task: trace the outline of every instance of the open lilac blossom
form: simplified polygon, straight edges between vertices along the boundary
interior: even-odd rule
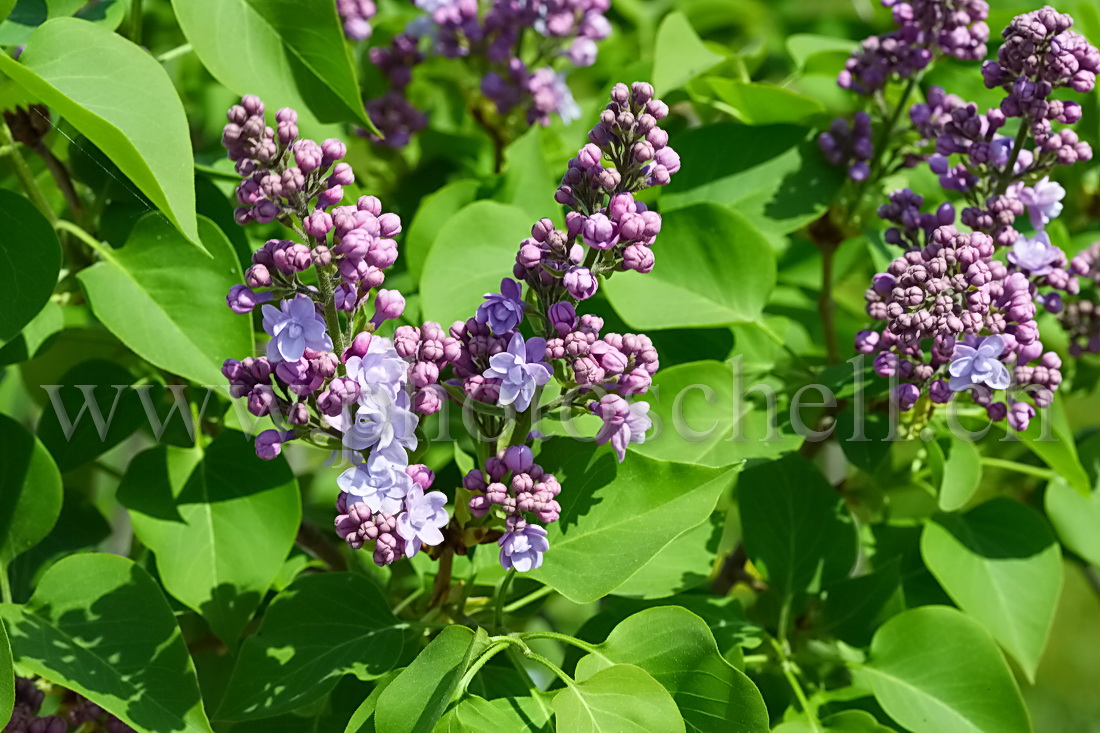
[[[447,498],[442,492],[434,491],[426,494],[419,485],[414,484],[405,498],[406,511],[397,516],[397,533],[405,542],[404,553],[409,557],[414,556],[423,544],[431,546],[439,545],[444,539],[440,529],[448,523],[449,517],[445,509]]]
[[[340,489],[353,497],[348,501],[364,503],[373,513],[397,514],[400,510],[403,500],[413,485],[412,480],[406,472],[406,462],[392,460],[383,453],[375,452],[363,463],[353,466],[342,473],[337,480]]]
[[[1001,336],[995,334],[976,341],[976,347],[960,343],[955,345],[953,359],[949,368],[950,379],[948,384],[953,391],[960,391],[978,385],[985,385],[991,389],[1000,390],[1010,387],[1011,379],[1008,370],[999,358],[1005,347],[1005,342]]]
[[[501,380],[499,401],[501,405],[513,405],[517,411],[525,411],[530,405],[535,393],[536,388],[546,384],[552,376],[552,372],[548,364],[543,361],[546,350],[546,340],[541,338],[533,338],[525,342],[522,334],[514,333],[506,351],[492,356],[489,361],[491,367],[482,373],[485,378]]]
[[[1020,236],[1007,256],[1009,262],[1026,271],[1033,276],[1041,276],[1050,273],[1061,257],[1061,250],[1050,242],[1049,236],[1044,231],[1040,231],[1032,238]]]
[[[516,281],[510,278],[504,278],[501,282],[501,293],[485,293],[485,302],[478,307],[476,314],[476,320],[480,323],[488,323],[494,334],[503,335],[515,328],[523,320],[526,304],[522,298],[522,286]]]
[[[626,447],[630,443],[644,443],[645,435],[652,425],[652,419],[647,415],[651,405],[646,402],[629,403],[623,398],[617,395],[606,395],[597,403],[593,403],[592,411],[604,421],[595,439],[597,444],[603,445],[610,442],[617,455],[620,463],[625,460]]]
[[[279,308],[265,304],[262,309],[264,330],[272,337],[267,349],[268,360],[273,363],[282,361],[295,362],[302,358],[307,348],[319,351],[330,351],[333,347],[333,343],[326,331],[324,320],[316,311],[313,301],[304,296],[282,301]]]
[[[1045,177],[1032,186],[1021,188],[1018,194],[1018,198],[1027,208],[1032,225],[1037,230],[1041,230],[1061,213],[1063,206],[1061,202],[1066,193],[1063,187]]]
[[[549,544],[546,538],[547,532],[543,527],[532,524],[528,524],[520,520],[515,527],[506,532],[498,541],[500,548],[500,563],[506,570],[513,569],[519,572],[527,572],[541,566],[543,553],[549,551]]]
[[[350,450],[365,450],[370,448],[396,462],[407,461],[406,451],[416,449],[418,442],[415,432],[418,421],[417,416],[409,410],[409,395],[401,392],[395,399],[387,390],[377,390],[372,394],[362,394],[358,409],[344,432],[343,443]]]
[[[365,338],[358,337],[352,348],[366,342],[366,347],[362,354],[348,356],[345,363],[347,377],[357,382],[362,393],[385,389],[396,399],[404,385],[408,365],[398,354],[391,340],[376,335],[362,334]]]

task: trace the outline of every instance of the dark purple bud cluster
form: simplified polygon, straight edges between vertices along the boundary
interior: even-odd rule
[[[104,731],[108,733],[137,733],[131,727],[93,702],[76,693],[53,686],[54,693],[61,693],[61,702],[54,715],[38,716],[46,695],[31,678],[15,677],[15,699],[11,716],[3,729],[4,733],[67,733],[71,731]]]
[[[892,0],[883,0],[883,5],[890,8],[898,28],[890,33],[865,39],[853,54],[838,77],[838,85],[862,94],[870,94],[880,89],[894,77],[907,78],[924,69],[938,52],[964,60],[978,60],[986,57],[989,29],[985,21],[990,6],[983,0],[913,0],[909,3]]]
[[[887,229],[884,238],[887,243],[904,247],[907,251],[923,247],[937,228],[954,224],[957,215],[951,202],[945,202],[933,213],[922,213],[921,209],[925,198],[909,189],[901,189],[891,193],[887,204],[880,206],[878,213],[879,217],[896,225]]]
[[[1069,354],[1075,357],[1100,353],[1100,308],[1097,304],[1100,300],[1100,242],[1096,242],[1072,258],[1069,267],[1070,272],[1077,277],[1074,282],[1084,284],[1077,297],[1067,297],[1058,314],[1060,323],[1070,337]]]
[[[427,118],[406,99],[404,91],[411,78],[412,68],[425,59],[419,48],[423,39],[429,39],[432,51],[442,57],[463,60],[471,70],[482,75],[480,89],[502,117],[518,110],[527,124],[548,125],[554,113],[568,123],[580,116],[580,111],[565,80],[566,72],[554,70],[555,59],[577,67],[591,66],[597,58],[597,42],[607,37],[612,29],[604,15],[611,3],[607,0],[489,0],[483,4],[475,0],[414,0],[414,4],[429,14],[409,24],[405,32],[394,38],[389,49],[371,49],[371,59],[390,80],[390,92],[367,103],[368,113],[384,137],[371,136],[371,140],[393,147],[403,147],[414,133],[425,126]],[[530,47],[521,41],[524,33],[536,33],[539,42]]]
[[[893,261],[887,271],[876,275],[866,294],[867,312],[875,320],[887,322],[884,331],[860,331],[855,340],[856,351],[875,355],[874,368],[879,377],[900,379],[893,396],[904,411],[912,408],[926,391],[932,403],[947,403],[956,392],[968,391],[976,403],[987,408],[991,420],[1008,419],[1015,429],[1025,429],[1034,409],[1017,393],[1025,392],[1035,407],[1048,407],[1061,380],[1058,357],[1052,352],[1044,352],[1035,318],[1034,287],[1024,272],[993,259],[994,245],[991,237],[981,233],[962,234],[950,225],[935,228],[923,249],[912,249]],[[1007,402],[994,401],[994,393],[1011,387],[1015,389],[1006,395]]]
[[[844,118],[837,118],[833,120],[828,131],[821,134],[818,138],[818,145],[827,162],[836,166],[846,166],[850,180],[858,182],[866,181],[870,174],[869,162],[874,152],[871,119],[866,112],[856,112],[852,125]]]
[[[338,14],[341,20],[345,36],[352,41],[362,41],[368,39],[372,35],[373,29],[370,22],[377,12],[377,8],[373,0],[336,0],[336,6]]]

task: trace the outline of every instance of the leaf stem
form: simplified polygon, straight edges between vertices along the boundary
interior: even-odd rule
[[[456,695],[451,699],[455,699],[464,694],[469,684],[484,665],[495,655],[509,646],[512,640],[508,637],[499,637],[494,640],[470,666],[467,670],[456,689]]]
[[[193,48],[191,43],[185,43],[157,56],[157,61],[163,63],[191,52]]]
[[[535,601],[540,599],[554,592],[553,588],[549,586],[543,586],[543,587],[504,607],[504,613],[512,613]]]
[[[1013,471],[1038,478],[1048,481],[1053,479],[1056,475],[1055,471],[1011,460],[985,456],[981,456],[980,461],[981,465]]]
[[[131,41],[137,45],[141,46],[143,25],[143,17],[142,0],[131,0],[130,9],[130,15],[128,29],[128,35]]]
[[[13,601],[8,572],[8,566],[4,563],[0,561],[0,600],[4,603],[12,603]]]
[[[547,631],[533,631],[519,634],[519,638],[525,641],[531,639],[538,639],[543,638],[556,640],[560,642],[572,645],[590,653],[597,653],[599,649],[594,645],[571,636],[557,632]]]
[[[102,257],[107,258],[110,256],[111,248],[104,243],[98,240],[77,224],[63,219],[59,219],[53,222],[53,226],[57,230],[69,232],[86,244]]]
[[[787,654],[782,643],[774,638],[769,638],[779,657],[780,667],[806,717],[813,731],[819,733],[823,730],[818,719],[815,711],[810,704],[801,685],[794,673],[794,666]]]
[[[56,224],[58,218],[51,208],[42,190],[35,179],[21,152],[16,145],[6,122],[0,119],[0,145],[10,146],[8,153],[15,174],[32,203],[39,209],[51,224]]]
[[[834,258],[837,246],[829,242],[817,245],[822,257],[822,268],[821,287],[818,300],[818,311],[821,318],[826,354],[826,363],[832,365],[840,362],[835,319],[835,304],[833,299]]]

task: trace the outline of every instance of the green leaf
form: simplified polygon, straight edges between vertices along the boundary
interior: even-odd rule
[[[813,464],[798,454],[791,454],[779,460],[755,466],[743,472],[738,481],[737,492],[740,508],[745,550],[755,566],[761,570],[771,585],[786,594],[814,591],[846,577],[854,565],[857,548],[856,533],[842,499],[821,475]]]
[[[657,461],[636,454],[620,465],[611,450],[566,439],[549,440],[540,454],[540,463],[554,467],[554,475],[572,488],[560,495],[561,518],[548,528],[549,549],[542,567],[531,574],[577,603],[592,602],[613,591],[682,533],[706,521],[720,496],[732,482],[733,471]]]
[[[614,594],[648,599],[665,598],[705,583],[715,563],[725,523],[725,513],[715,512],[708,520],[680,535],[619,586]]]
[[[719,77],[707,77],[702,80],[708,85],[716,97],[731,109],[742,123],[750,125],[765,125],[787,123],[804,123],[807,119],[826,112],[823,104],[817,100],[789,89],[765,83],[745,82]]]
[[[60,385],[41,385],[49,394],[50,401],[39,420],[36,433],[63,472],[74,469],[106,452],[135,432],[145,418],[139,394],[129,386],[136,380],[126,369],[114,362],[96,359],[79,363],[67,371],[60,379]]]
[[[6,19],[0,25],[0,46],[15,46],[25,44],[37,27],[49,19],[72,16],[97,23],[109,30],[114,30],[119,26],[126,13],[126,6],[124,0],[101,0],[92,4],[86,0],[0,0],[0,20]]]
[[[894,617],[876,632],[870,650],[870,661],[862,668],[878,701],[889,716],[915,733],[1030,733],[1031,726],[1020,692],[1003,657],[990,636],[979,624],[954,609],[937,606],[927,606],[907,611]]]
[[[206,619],[213,630],[231,649],[280,570],[297,534],[301,517],[301,504],[296,481],[285,460],[263,461],[256,456],[249,438],[237,431],[225,430],[204,450],[158,446],[134,457],[118,490],[118,499],[129,511],[137,537],[155,554],[157,571],[167,591]]]
[[[6,566],[17,556],[40,542],[50,531],[56,522],[62,506],[62,480],[56,464],[42,442],[11,417],[0,414],[0,445],[3,445],[4,459],[0,464],[0,572],[7,572]]]
[[[396,678],[398,672],[391,672],[378,679],[367,698],[358,706],[345,728],[345,733],[375,733],[376,729],[374,716],[379,698],[388,685]]]
[[[422,199],[405,235],[403,254],[411,277],[418,281],[423,271],[424,263],[433,244],[449,219],[464,207],[476,200],[480,186],[477,180],[459,180],[445,185]]]
[[[1072,431],[1069,426],[1061,402],[1061,398],[1056,395],[1048,415],[1042,415],[1031,421],[1027,430],[1016,434],[1027,446],[1030,450],[1066,481],[1080,494],[1086,497],[1091,494],[1092,484],[1079,459]]]
[[[560,224],[562,218],[558,207],[547,206],[560,182],[560,169],[549,164],[543,151],[543,143],[546,128],[535,125],[505,148],[505,163],[503,174],[498,177],[496,186],[492,193],[492,199],[502,203],[514,205],[526,211],[532,224],[548,214],[557,219]]]
[[[605,282],[604,288],[615,309],[631,327],[641,329],[717,326],[758,320],[775,284],[776,270],[774,253],[764,236],[745,218],[733,211],[709,203],[665,213],[656,249],[657,265],[651,274],[621,273]],[[662,250],[660,242],[669,242],[668,250]]]
[[[1062,543],[1070,550],[1094,565],[1100,565],[1100,534],[1097,530],[1100,526],[1100,493],[1095,490],[1086,499],[1068,485],[1060,476],[1048,484],[1044,498],[1045,510]]]
[[[821,216],[844,181],[843,171],[825,163],[816,145],[814,132],[804,127],[792,125],[749,126],[732,123],[720,123],[689,130],[675,136],[672,143],[681,157],[682,167],[661,192],[662,213],[667,216],[672,210],[709,202],[731,207],[765,234],[785,234],[796,230]],[[658,259],[662,241],[669,241],[662,232],[658,239]],[[659,261],[655,273],[663,266]]]
[[[0,619],[0,720],[10,720],[15,700],[14,676],[14,668],[10,644],[3,621]]]
[[[47,21],[33,34],[18,62],[0,53],[0,70],[40,99],[101,149],[190,241],[201,248],[195,216],[194,172],[190,135],[182,103],[167,73],[149,53],[104,27],[75,18],[60,18]]]
[[[46,303],[44,308],[40,311],[23,327],[22,331],[0,348],[0,365],[17,364],[35,358],[52,344],[54,336],[64,329],[64,313],[62,307],[56,302],[51,300]]]
[[[436,733],[537,733],[545,730],[550,718],[549,708],[542,702],[532,697],[508,697],[489,700],[475,695],[469,695],[443,716],[435,728]]]
[[[636,452],[651,458],[717,467],[732,465],[753,458],[774,458],[799,448],[802,442],[797,436],[778,432],[779,414],[769,415],[768,409],[758,409],[745,392],[752,384],[742,385],[737,384],[735,365],[729,362],[701,361],[676,366],[658,371],[649,392],[640,398],[650,403],[655,436],[647,436],[646,442],[632,447]],[[770,428],[774,419],[776,426],[774,433]]]
[[[631,664],[645,670],[672,695],[689,731],[754,732],[768,730],[768,713],[760,693],[751,681],[722,657],[710,630],[704,620],[682,607],[666,606],[646,610],[629,617],[618,625],[596,651],[578,661],[576,676],[580,682],[615,664]]]
[[[284,106],[301,107],[306,104],[321,122],[357,122],[373,128],[363,106],[351,47],[345,39],[335,4],[326,0],[173,0],[172,4],[181,28],[203,64],[218,81],[238,95],[257,94],[273,110]]]
[[[488,638],[484,630],[479,629],[477,633],[466,627],[454,625],[444,628],[387,687],[379,698],[375,715],[378,729],[387,733],[429,733],[443,714],[462,677],[488,644]]]
[[[980,452],[973,442],[962,440],[953,435],[928,447],[933,476],[940,488],[939,505],[942,510],[949,512],[958,510],[967,504],[980,485],[982,473]]]
[[[652,81],[657,94],[664,95],[682,86],[692,79],[724,60],[722,56],[712,52],[705,46],[683,13],[676,11],[666,16],[657,31]]]
[[[499,292],[501,278],[511,274],[520,242],[529,235],[533,222],[529,215],[517,206],[488,201],[477,201],[463,208],[445,222],[427,255],[420,278],[421,303],[424,318],[437,321],[446,328],[455,321],[472,317],[486,292]]]
[[[786,39],[786,47],[797,68],[805,75],[835,75],[842,69],[845,61],[857,46],[853,40],[813,34],[793,34]]]
[[[562,689],[553,699],[553,707],[556,714],[556,730],[562,733],[651,733],[656,730],[665,733],[685,732],[685,725],[673,699],[664,687],[643,670],[636,666],[620,664],[599,671],[587,679]]]
[[[363,678],[380,675],[394,667],[403,645],[403,627],[393,615],[383,593],[364,576],[347,573],[330,573],[299,578],[275,598],[265,613],[259,632],[245,640],[217,715],[218,719],[234,720],[272,716],[295,709],[320,698],[334,687],[342,676],[351,673]]]
[[[226,306],[223,294],[233,285],[243,282],[239,262],[228,240],[210,220],[199,217],[199,235],[211,257],[198,253],[173,229],[157,216],[147,215],[137,223],[124,248],[106,252],[103,261],[81,271],[78,276],[97,318],[133,351],[155,365],[202,385],[221,385],[224,381],[220,368],[227,357],[243,358],[253,353],[251,319],[233,313]]]
[[[772,733],[836,733],[892,733],[892,729],[880,724],[874,716],[864,710],[846,710],[820,719],[820,727],[815,727],[808,722],[802,721],[790,721],[782,724],[772,729]]]
[[[1062,564],[1059,546],[1051,530],[1035,511],[1007,497],[997,497],[961,515],[939,515],[926,524],[921,540],[921,553],[929,569],[959,607],[982,624],[1018,662],[1032,682],[1052,626],[1062,583]]]
[[[0,321],[0,344],[12,339],[46,306],[57,282],[61,264],[61,253],[59,241],[50,224],[32,203],[24,197],[8,190],[0,190],[0,258],[4,263],[0,271],[0,311],[5,315]]]
[[[865,647],[870,643],[873,632],[881,623],[894,614],[904,609],[898,560],[892,559],[870,573],[838,582],[829,588],[822,607],[823,627],[836,637],[854,646]]]
[[[0,604],[0,615],[7,627],[15,660],[22,668],[85,696],[139,731],[207,733],[211,730],[202,706],[194,667],[171,610],[152,577],[127,558],[102,554],[76,554],[60,561],[44,573],[26,606]]]

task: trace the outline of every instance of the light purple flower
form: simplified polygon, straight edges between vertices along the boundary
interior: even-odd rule
[[[337,482],[341,490],[353,497],[352,503],[363,503],[374,513],[396,514],[400,511],[402,502],[412,487],[412,480],[405,471],[406,467],[404,463],[392,460],[382,453],[375,452],[370,455],[365,463],[358,464],[346,470],[338,477]]]
[[[347,377],[356,381],[364,394],[383,388],[395,398],[403,388],[406,380],[408,364],[400,357],[390,340],[376,335],[369,335],[366,350],[361,356],[349,356],[345,365]]]
[[[306,347],[317,351],[330,351],[333,347],[331,339],[325,330],[325,323],[322,317],[317,314],[313,301],[304,295],[293,299],[281,301],[279,309],[269,304],[262,307],[264,330],[272,337],[267,349],[267,358],[273,363],[284,361],[293,362],[299,360],[303,357]]]
[[[1042,230],[1047,223],[1058,217],[1064,207],[1061,202],[1065,195],[1065,190],[1058,183],[1050,181],[1049,177],[1045,177],[1033,186],[1021,188],[1018,195],[1019,199],[1027,207],[1032,226],[1037,230]]]
[[[549,544],[546,538],[547,532],[542,526],[527,524],[517,529],[508,531],[497,541],[501,548],[500,553],[500,563],[504,569],[514,569],[519,572],[527,572],[542,566],[542,555],[549,550]]]
[[[476,320],[480,323],[488,323],[494,334],[502,335],[516,327],[522,320],[526,305],[522,298],[522,286],[516,281],[510,278],[504,278],[501,282],[501,293],[486,293],[484,297],[486,302],[479,306],[476,313]]]
[[[1040,230],[1033,239],[1020,236],[1007,256],[1008,261],[1032,275],[1041,276],[1050,272],[1061,253],[1058,247],[1052,245],[1046,232]]]
[[[552,375],[550,367],[543,361],[547,342],[542,338],[533,338],[526,342],[521,334],[515,332],[506,351],[493,355],[490,359],[490,367],[481,375],[487,378],[501,380],[499,404],[504,405],[513,404],[516,410],[522,412],[529,407],[534,396],[536,388],[547,383]]]
[[[645,434],[653,424],[648,415],[650,405],[646,402],[638,402],[630,403],[618,395],[610,394],[604,396],[599,403],[594,403],[593,412],[603,419],[603,424],[594,441],[600,445],[610,442],[617,455],[620,463],[624,461],[627,444],[632,442],[642,444],[645,439]]]
[[[982,383],[992,389],[1007,389],[1011,383],[1010,376],[1006,366],[998,359],[1006,346],[1001,336],[995,334],[984,338],[977,342],[977,347],[961,344],[956,344],[949,370],[950,375],[949,387],[957,392]]]
[[[397,516],[397,533],[405,542],[405,554],[409,557],[414,556],[423,544],[434,546],[439,544],[444,540],[440,528],[445,527],[449,520],[445,507],[447,500],[446,495],[437,491],[425,494],[422,488],[414,483],[405,498],[406,511]]]
[[[415,432],[419,418],[409,409],[410,399],[407,393],[401,392],[395,398],[385,389],[361,395],[358,409],[355,413],[354,420],[348,419],[343,436],[343,445],[352,450],[363,450],[370,448],[395,462],[407,464],[406,451],[416,449],[418,442]]]

